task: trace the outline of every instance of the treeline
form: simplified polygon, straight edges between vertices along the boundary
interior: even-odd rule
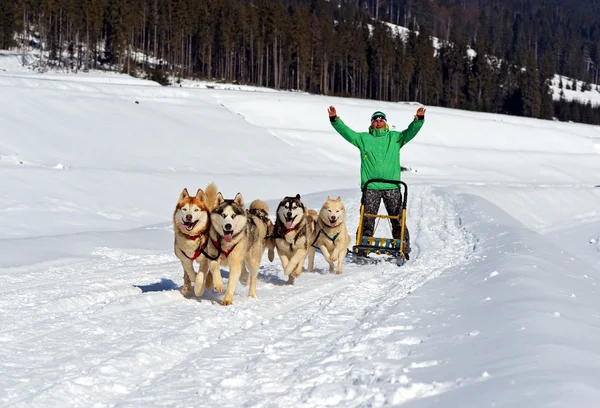
[[[39,47],[48,54],[45,64],[89,68],[110,66],[134,75],[147,75],[163,83],[167,76],[201,78],[325,94],[394,101],[415,100],[425,104],[543,118],[557,118],[600,124],[600,111],[592,106],[589,115],[586,105],[553,101],[549,92],[550,80],[555,72],[597,84],[600,49],[599,0],[575,1],[552,0],[454,0],[438,1],[394,0],[30,0],[1,0],[0,5],[0,49],[15,46]],[[412,30],[403,34],[393,30],[385,21],[407,26]],[[441,39],[435,49],[432,37]]]

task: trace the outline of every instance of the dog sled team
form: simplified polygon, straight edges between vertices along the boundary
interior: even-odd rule
[[[330,196],[318,212],[305,206],[299,194],[295,196],[286,196],[278,205],[275,211],[275,222],[270,221],[268,204],[261,200],[253,200],[246,209],[242,194],[238,193],[234,198],[224,198],[213,182],[204,190],[198,189],[195,196],[191,196],[185,187],[181,193],[173,214],[175,254],[181,262],[184,272],[183,294],[188,295],[194,287],[195,296],[201,296],[205,290],[214,290],[219,293],[226,291],[221,304],[230,306],[239,280],[248,285],[248,295],[255,298],[258,273],[264,252],[268,250],[268,260],[273,263],[276,251],[289,284],[293,284],[301,273],[308,257],[308,272],[313,272],[315,255],[317,247],[328,263],[330,272],[342,273],[343,263],[350,240],[346,225],[346,212],[340,196],[333,200]],[[334,107],[330,105],[328,113],[332,127],[345,139],[359,149],[361,156],[361,186],[366,214],[377,214],[382,199],[388,214],[399,214],[400,191],[398,184],[366,183],[371,179],[386,180],[400,180],[400,149],[416,136],[424,121],[425,108],[419,108],[412,123],[402,132],[390,130],[384,113],[377,111],[371,117],[371,124],[368,132],[358,133],[349,128],[338,116]],[[362,234],[368,237],[373,236],[375,219],[366,217],[361,220],[363,225]],[[394,239],[400,239],[400,225],[397,219],[392,221],[392,234]],[[405,228],[404,243],[404,255],[407,260],[410,251],[408,232]],[[228,267],[229,277],[226,290],[221,275],[221,266]],[[200,264],[196,272],[193,262]]]
[[[190,294],[193,285],[195,296],[201,296],[205,290],[213,289],[218,293],[226,292],[221,304],[231,305],[237,284],[240,280],[249,286],[248,296],[255,297],[258,272],[265,250],[267,250],[269,261],[273,262],[277,251],[288,284],[293,284],[296,278],[302,273],[304,264],[308,257],[308,271],[313,272],[316,247],[321,250],[330,267],[330,272],[342,273],[343,262],[350,240],[345,221],[345,209],[340,197],[334,199],[328,198],[319,211],[310,210],[302,203],[300,195],[286,197],[279,203],[275,215],[275,224],[271,221],[267,204],[261,200],[252,201],[247,210],[240,192],[232,199],[225,199],[212,182],[205,190],[199,189],[195,196],[191,196],[186,188],[182,190],[173,215],[173,221],[175,234],[174,247],[175,254],[181,262],[184,272],[182,294]],[[225,290],[221,274],[221,265],[229,268],[229,279]],[[194,266],[194,262],[199,264],[198,269]]]

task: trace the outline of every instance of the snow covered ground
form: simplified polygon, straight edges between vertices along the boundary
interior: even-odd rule
[[[82,74],[30,74],[0,55],[0,280],[0,404],[13,407],[272,406],[319,407],[407,406],[412,407],[596,407],[600,398],[600,298],[596,284],[600,276],[600,127],[428,107],[426,123],[417,137],[402,150],[403,180],[410,185],[408,219],[414,253],[402,269],[386,263],[375,266],[346,265],[341,276],[326,274],[326,263],[317,255],[317,273],[301,275],[294,286],[285,286],[281,265],[263,258],[256,299],[247,298],[247,288],[239,284],[232,307],[219,306],[222,295],[211,292],[198,299],[186,299],[178,291],[183,282],[181,266],[173,254],[171,216],[182,187],[194,190],[214,180],[227,198],[241,192],[247,202],[257,197],[266,200],[273,211],[282,196],[300,193],[306,205],[318,209],[328,195],[341,195],[348,209],[350,234],[356,230],[359,201],[359,159],[357,151],[332,130],[325,110],[332,103],[351,128],[366,129],[371,112],[380,109],[387,113],[390,125],[404,130],[418,105],[308,95],[299,93],[165,87],[121,75]]]

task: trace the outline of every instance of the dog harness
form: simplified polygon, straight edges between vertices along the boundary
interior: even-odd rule
[[[208,243],[208,240],[201,245],[196,249],[192,257],[190,257],[180,248],[178,249],[183,253],[185,257],[192,261],[196,260],[202,253],[207,259],[214,260],[218,259],[222,252],[221,248],[216,243],[215,246],[217,247],[218,253],[216,257],[212,257],[205,252],[206,247]],[[181,233],[189,239],[194,240],[202,237],[202,235],[193,236]],[[231,251],[230,251],[225,255],[227,256]],[[214,244],[214,239],[213,242]]]
[[[223,250],[220,243],[211,238],[212,242],[217,249],[218,249],[219,253],[215,259],[217,259],[222,253],[226,257],[234,250],[237,245],[237,243],[234,245],[233,246],[230,250],[226,251]]]
[[[221,238],[217,241],[211,238],[211,240],[213,244],[217,249],[219,251],[217,256],[214,258],[209,257],[209,259],[214,260],[218,259],[221,254],[225,255],[225,257],[229,257],[227,256],[234,250],[237,245],[237,243],[233,245],[233,246],[230,250],[226,251],[223,250],[221,245],[220,243],[222,236],[220,236],[217,232],[217,236]],[[240,231],[232,236],[232,239],[236,237],[244,231]],[[207,257],[209,256],[205,254]]]
[[[275,225],[275,235],[265,237],[268,238],[283,239],[290,244],[290,250],[293,250],[293,248],[297,243],[297,241],[301,234],[299,233],[296,235],[292,243],[285,240],[285,236],[289,233],[293,231],[297,231],[300,229],[298,228],[302,223],[302,222],[292,228],[286,228],[282,227],[282,224],[278,219]],[[306,224],[302,225],[303,230],[306,230]]]
[[[284,238],[287,234],[296,230],[297,230],[297,226],[292,228],[285,228],[284,232],[280,226],[276,224],[276,234],[274,235],[268,235],[264,238],[266,239],[273,238],[277,238],[284,239]]]
[[[332,241],[332,243],[335,243],[335,241],[338,237],[340,234],[340,232],[336,233],[333,237],[329,236],[323,229],[322,227],[321,227],[315,239],[311,245],[312,247],[317,248],[315,245],[321,233],[323,233],[328,239]]]
[[[263,223],[268,224],[269,220],[268,215],[264,210],[257,208],[253,208],[249,210],[248,209],[248,213],[255,216],[259,218]],[[249,222],[253,222],[251,218],[248,219]]]
[[[204,253],[206,256],[206,253],[204,252],[207,242],[205,242],[205,243],[197,248],[192,257],[187,256],[187,254],[180,248],[179,247],[180,250],[184,255],[187,258],[193,261],[193,260],[197,259],[200,255],[200,254]],[[199,235],[197,238],[189,238],[192,239],[196,239],[200,237]]]
[[[296,230],[298,229],[296,228],[285,228],[287,229],[283,232],[283,236],[287,235],[287,234]]]

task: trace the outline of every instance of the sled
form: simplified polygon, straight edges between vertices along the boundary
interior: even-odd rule
[[[408,188],[406,184],[401,181],[381,179],[371,179],[366,182],[362,189],[359,224],[356,236],[356,242],[351,251],[349,250],[347,256],[352,262],[361,264],[380,261],[383,258],[369,258],[369,254],[384,255],[388,255],[382,260],[395,261],[397,266],[402,266],[406,261],[404,253],[404,245]],[[399,215],[365,214],[365,196],[368,184],[375,182],[384,182],[397,185],[401,190],[401,212]],[[400,221],[401,227],[401,235],[400,239],[396,239],[389,237],[371,237],[363,236],[363,221],[364,217],[383,219],[396,219]],[[377,224],[373,230],[377,231]]]

